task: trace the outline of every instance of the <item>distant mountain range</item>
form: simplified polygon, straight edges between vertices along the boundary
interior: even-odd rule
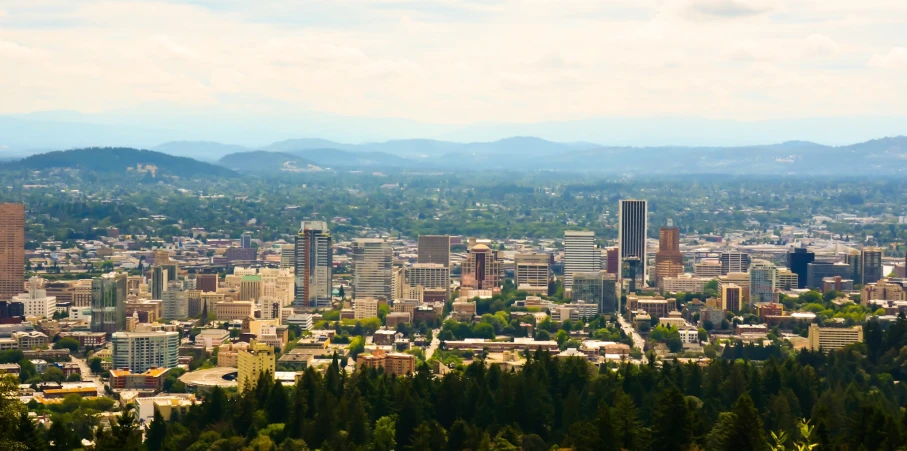
[[[418,170],[512,170],[529,171],[546,170],[616,174],[702,174],[713,173],[747,175],[800,174],[858,175],[863,174],[907,174],[907,136],[878,139],[847,146],[827,146],[805,141],[793,141],[771,145],[736,147],[628,147],[604,146],[588,143],[558,143],[531,137],[515,137],[493,142],[475,143],[458,143],[429,140],[403,140],[356,145],[309,139],[284,141],[267,146],[262,150],[281,154],[284,161],[289,161],[289,156],[302,158],[306,162],[319,167],[336,169],[395,168]],[[219,163],[239,169],[255,167],[262,170],[253,160],[263,158],[261,153],[251,154],[245,153],[224,156]],[[281,161],[270,165],[271,170],[280,170]],[[248,158],[245,163],[238,164],[241,158]]]
[[[805,141],[793,141],[770,145],[737,147],[621,147],[582,143],[559,143],[532,137],[515,137],[492,142],[460,143],[431,140],[402,140],[362,144],[347,144],[318,139],[301,139],[282,141],[257,149],[221,143],[184,141],[162,144],[153,151],[124,148],[95,148],[53,152],[31,156],[21,160],[4,163],[7,167],[23,167],[37,169],[53,167],[82,167],[105,171],[120,171],[138,164],[153,164],[166,174],[185,176],[203,174],[220,175],[241,172],[261,174],[329,170],[371,170],[394,169],[443,171],[480,170],[549,171],[636,175],[655,174],[713,174],[746,175],[809,174],[818,175],[907,175],[907,137],[900,136],[873,140],[846,146],[827,146]],[[212,164],[190,159],[189,155],[217,162]]]
[[[155,151],[126,148],[85,148],[32,155],[22,159],[0,163],[0,169],[4,168],[12,170],[18,169],[37,170],[60,169],[81,169],[104,173],[116,173],[123,174],[131,172],[147,174],[153,177],[174,176],[183,178],[212,176],[217,177],[236,176],[237,173],[223,166],[207,163],[185,157],[179,157]]]

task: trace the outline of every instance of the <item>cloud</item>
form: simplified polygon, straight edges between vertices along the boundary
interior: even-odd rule
[[[31,48],[19,44],[15,42],[6,41],[0,40],[0,55],[12,58],[22,58],[31,56],[35,54],[35,50]]]
[[[903,47],[894,47],[886,54],[874,54],[867,63],[867,67],[890,69],[907,69],[907,48]]]
[[[753,16],[764,14],[772,11],[776,9],[777,5],[776,1],[772,0],[692,0],[687,6],[686,11],[690,17],[699,19],[718,18],[733,18]]]
[[[808,58],[823,58],[831,56],[838,52],[838,47],[834,40],[827,36],[819,34],[813,34],[809,36],[805,40],[804,56]]]
[[[0,19],[7,17],[8,17],[8,13],[4,10],[0,9]]]

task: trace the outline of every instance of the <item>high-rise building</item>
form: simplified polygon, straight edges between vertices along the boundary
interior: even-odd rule
[[[166,249],[159,249],[154,251],[153,258],[153,264],[158,266],[170,264],[170,260],[169,253]]]
[[[620,265],[619,248],[617,247],[606,248],[606,255],[605,264],[602,269],[606,270],[608,273],[616,275],[620,273]]]
[[[0,300],[9,300],[22,292],[25,275],[25,261],[24,257],[25,237],[25,212],[23,204],[4,203],[0,205]]]
[[[749,254],[743,252],[731,251],[720,253],[719,259],[721,266],[721,275],[726,275],[730,273],[743,273],[748,272],[751,262],[751,258]]]
[[[601,252],[595,248],[595,236],[593,231],[565,231],[564,234],[564,288],[568,289],[572,288],[572,274],[579,272],[598,272],[601,268]]]
[[[858,250],[851,250],[845,255],[845,259],[844,263],[848,266],[849,273],[843,276],[854,280],[856,284],[862,284],[862,253]],[[812,277],[809,278],[812,282]]]
[[[171,286],[162,294],[162,319],[166,321],[179,320],[186,320],[189,316],[189,305],[188,292],[177,286],[178,282],[173,282]]]
[[[796,248],[787,254],[788,266],[791,272],[795,273],[798,277],[798,283],[796,288],[802,289],[807,288],[808,264],[813,262],[815,259],[815,253],[808,251],[805,247]]]
[[[164,292],[167,291],[169,275],[167,270],[162,266],[155,266],[152,270],[152,274],[151,295],[153,300],[161,300]]]
[[[262,277],[259,275],[245,275],[241,277],[240,288],[239,301],[255,301],[261,297],[263,288]]]
[[[574,274],[572,293],[572,301],[583,301],[587,303],[598,305],[598,313],[603,314],[619,313],[620,308],[619,303],[620,298],[617,283],[617,276],[603,271],[597,272],[582,272]]]
[[[354,299],[366,298],[392,300],[392,291],[393,249],[384,239],[375,239],[363,238],[354,240],[352,246],[353,280],[352,286]]]
[[[217,292],[218,284],[218,274],[198,274],[196,277],[196,289],[203,292],[207,292],[212,293]]]
[[[829,262],[812,262],[807,264],[806,288],[815,289],[821,289],[823,286],[823,279],[830,277],[840,277],[843,279],[849,279],[853,280],[855,268],[859,265],[854,265],[839,262],[835,263]]]
[[[251,239],[251,234],[247,233],[243,233],[241,236],[240,241],[240,247],[246,249],[252,248]]]
[[[493,251],[486,244],[477,244],[468,250],[467,258],[462,265],[461,276],[461,286],[468,288],[491,290],[498,288],[500,284],[501,272],[500,262],[497,256],[497,251]]]
[[[647,217],[648,209],[646,200],[620,200],[618,241],[622,273],[629,270],[635,279],[633,283],[636,289],[643,288],[646,278],[646,270],[647,246],[646,242],[647,232]],[[636,258],[635,262],[627,261]],[[622,277],[627,277],[627,274],[622,274]]]
[[[421,235],[418,237],[417,260],[418,263],[434,263],[441,264],[446,267],[450,266],[450,235]]]
[[[439,263],[417,263],[409,267],[403,268],[403,277],[405,285],[412,287],[421,286],[426,289],[444,289],[446,297],[449,297],[450,281],[450,269]]]
[[[111,341],[113,346],[112,355],[113,369],[119,370],[126,369],[132,372],[143,372],[153,368],[172,368],[177,366],[178,360],[179,332],[168,332],[158,331],[156,332],[117,332],[112,334]]]
[[[332,268],[333,262],[332,239],[325,221],[304,221],[296,238],[295,249],[295,295],[294,304],[299,307],[325,307],[330,306],[332,297]]]
[[[799,275],[785,268],[778,269],[777,278],[777,289],[782,290],[788,290],[797,289],[799,284]]]
[[[284,244],[280,246],[280,255],[281,259],[280,264],[280,269],[290,269],[295,267],[295,246],[292,244]]]
[[[91,327],[91,332],[104,332],[109,334],[125,330],[126,324],[127,273],[110,272],[92,280]]]
[[[51,318],[56,311],[56,305],[57,301],[54,296],[48,296],[46,290],[41,287],[43,280],[36,276],[29,279],[28,286],[28,292],[13,297],[13,302],[21,302],[24,307],[24,313],[26,317],[33,316],[40,318]]]
[[[741,287],[734,284],[726,284],[721,286],[721,292],[722,310],[736,312],[740,311],[744,303],[743,289]]]
[[[526,291],[531,294],[547,294],[549,275],[549,255],[542,253],[520,253],[515,255],[514,260],[514,283],[518,290]]]
[[[242,392],[248,389],[254,389],[260,376],[267,375],[274,379],[276,366],[276,359],[274,348],[268,345],[262,343],[258,343],[253,340],[248,349],[243,349],[238,351],[237,362],[238,367],[237,380],[239,392]]]
[[[882,259],[883,249],[878,247],[865,247],[861,253],[861,267],[862,273],[861,282],[863,285],[877,282],[884,277],[883,270]]]
[[[679,241],[679,228],[674,225],[672,219],[668,219],[666,225],[659,230],[659,249],[656,253],[655,258],[655,262],[656,266],[655,271],[656,286],[662,289],[662,280],[666,277],[676,277],[683,273],[683,255],[680,250]]]
[[[758,260],[750,266],[749,275],[750,273],[750,301],[754,303],[777,302],[777,297],[776,291],[778,283],[778,270],[774,264],[764,260]]]

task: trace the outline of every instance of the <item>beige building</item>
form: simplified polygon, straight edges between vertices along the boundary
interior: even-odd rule
[[[239,391],[242,392],[249,388],[253,389],[258,380],[258,378],[267,373],[269,377],[274,378],[276,367],[276,359],[273,347],[260,343],[253,340],[250,344],[249,349],[238,351],[238,373],[237,380]]]
[[[214,309],[217,320],[221,321],[238,320],[254,317],[254,310],[255,304],[249,301],[235,301],[229,302],[225,301],[215,304]]]
[[[356,299],[354,302],[354,315],[355,319],[362,319],[378,317],[378,309],[379,301],[376,299]]]
[[[652,316],[660,318],[667,317],[670,312],[676,310],[676,299],[672,298],[666,298],[659,296],[640,296],[633,294],[627,294],[627,312],[641,310]]]
[[[405,282],[404,285],[410,287],[416,287],[420,286],[426,289],[443,289],[448,296],[450,287],[450,268],[439,263],[417,263],[409,267],[403,268],[403,274]]]
[[[547,294],[549,278],[549,264],[550,258],[548,254],[538,253],[519,253],[514,258],[514,283],[518,290],[525,291],[530,294]]]
[[[748,304],[750,301],[750,275],[747,273],[742,273],[732,272],[725,275],[718,277],[719,284],[718,289],[720,293],[723,289],[724,285],[731,284],[735,285],[741,288],[741,305]]]
[[[381,368],[386,374],[401,376],[414,373],[415,369],[415,358],[413,355],[400,353],[388,353],[379,349],[370,354],[360,354],[357,359],[357,369],[372,368],[376,369]]]
[[[704,290],[707,283],[715,279],[702,277],[698,277],[688,274],[682,274],[676,277],[666,276],[661,279],[661,286],[664,293],[674,293],[678,292],[695,293],[702,293]]]
[[[798,288],[799,275],[786,268],[778,269],[777,278],[777,288],[780,290],[789,290]]]
[[[218,367],[223,367],[238,368],[238,358],[239,352],[245,350],[246,352],[249,348],[249,343],[241,342],[235,343],[224,343],[219,346],[217,357]]]
[[[741,287],[735,284],[725,283],[720,286],[721,298],[721,308],[726,311],[739,312],[745,304],[743,297],[743,291]]]
[[[393,248],[383,239],[362,238],[353,240],[352,249],[353,277],[352,287],[354,299],[364,298],[381,299],[388,301],[392,300]]]
[[[463,262],[461,273],[461,287],[474,288],[482,290],[493,290],[499,288],[501,275],[501,268],[497,253],[484,244],[475,244],[468,252],[466,261]]]
[[[262,291],[262,277],[256,274],[257,275],[243,275],[240,284],[240,292],[239,301],[255,301],[261,297]]]
[[[907,301],[907,295],[900,284],[890,283],[887,279],[883,279],[875,283],[869,283],[864,285],[861,292],[861,303],[866,304],[872,300]]]
[[[841,349],[853,343],[863,342],[863,330],[862,326],[856,326],[848,328],[824,327],[820,327],[816,324],[812,323],[809,328],[808,337],[808,346],[810,350],[815,351],[821,349],[825,351]]]
[[[722,267],[720,261],[711,261],[707,260],[701,262],[694,265],[694,274],[696,277],[709,278],[716,278],[722,275]]]

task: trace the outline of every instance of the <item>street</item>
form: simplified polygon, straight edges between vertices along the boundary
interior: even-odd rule
[[[618,321],[625,335],[630,336],[633,340],[633,346],[638,347],[640,351],[643,351],[645,342],[632,325],[621,315],[617,315]],[[648,363],[648,358],[644,352],[642,353],[641,363],[644,364]]]
[[[85,381],[89,381],[94,383],[97,389],[99,395],[105,395],[104,384],[99,375],[95,375],[91,373],[90,368],[88,364],[86,359],[78,358],[76,356],[72,356],[72,361],[78,364],[80,368],[82,380]]]

